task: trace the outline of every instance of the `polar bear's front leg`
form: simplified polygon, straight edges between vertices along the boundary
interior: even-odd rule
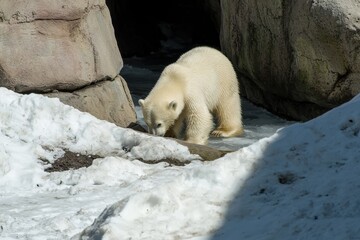
[[[186,117],[186,124],[185,141],[192,143],[205,145],[206,144],[213,126],[212,116],[206,106],[202,106],[204,107],[196,107],[192,109],[191,110]]]

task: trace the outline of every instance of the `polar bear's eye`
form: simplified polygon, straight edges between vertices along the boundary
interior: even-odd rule
[[[159,128],[162,126],[161,122],[160,124],[159,122],[156,127]]]

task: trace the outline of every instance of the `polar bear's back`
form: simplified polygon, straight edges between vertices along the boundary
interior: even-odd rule
[[[238,92],[238,81],[233,67],[230,61],[224,54],[217,50],[209,47],[197,47],[185,53],[175,63],[189,70],[188,72],[190,77],[185,79],[192,82],[188,85],[195,90],[200,88],[210,104],[212,101],[216,102],[220,98],[226,98],[227,94],[231,94],[235,91]]]
[[[236,74],[231,63],[225,55],[219,51],[213,48],[207,47],[197,47],[180,56],[176,63],[182,66],[187,67],[191,70],[192,73],[202,74],[203,76],[210,75],[214,76],[214,72],[216,77],[222,78],[216,80],[220,82],[229,81],[235,81],[237,82],[236,78]]]
[[[180,58],[176,62],[182,65],[187,65],[193,67],[204,65],[204,64],[209,65],[209,64],[213,66],[214,67],[225,67],[230,65],[232,67],[231,63],[223,53],[213,48],[207,47],[196,47],[180,56]]]

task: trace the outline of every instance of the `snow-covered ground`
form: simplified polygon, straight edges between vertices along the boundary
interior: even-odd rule
[[[201,162],[184,147],[173,141],[141,134],[128,129],[123,129],[62,104],[56,99],[50,99],[36,94],[21,95],[0,87],[0,239],[201,239],[360,239],[360,96],[353,100],[309,122],[297,123],[279,130],[271,136],[264,138],[212,162]],[[43,159],[51,163],[64,153],[64,149],[85,154],[97,154],[101,156],[89,168],[49,173],[43,170],[50,165],[44,163]],[[138,159],[153,160],[167,158],[176,158],[180,160],[193,160],[185,166],[170,166],[166,163],[150,164],[143,163]]]

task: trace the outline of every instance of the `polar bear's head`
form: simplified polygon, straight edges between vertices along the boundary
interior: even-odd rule
[[[140,99],[138,102],[142,109],[144,120],[148,127],[148,132],[152,134],[160,136],[164,136],[165,134],[179,116],[183,108],[183,104],[180,103],[174,100],[168,101],[162,101],[159,103],[155,103],[146,99]]]

